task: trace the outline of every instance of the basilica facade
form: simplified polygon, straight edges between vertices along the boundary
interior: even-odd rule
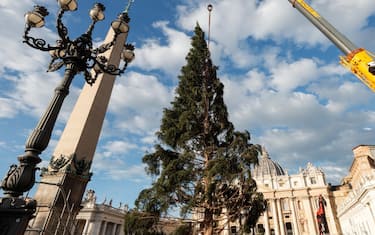
[[[267,201],[267,209],[259,220],[256,228],[257,234],[274,235],[304,235],[319,234],[319,229],[317,213],[319,209],[319,197],[324,201],[324,211],[326,223],[328,228],[324,232],[332,235],[337,234],[341,234],[340,228],[336,214],[335,203],[331,190],[331,186],[326,183],[324,172],[309,162],[305,169],[300,169],[297,174],[290,175],[276,162],[271,159],[265,148],[263,148],[262,155],[258,165],[254,168],[253,175],[258,187],[258,191],[263,193],[264,197]]]

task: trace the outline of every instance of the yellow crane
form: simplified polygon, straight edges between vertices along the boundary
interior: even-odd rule
[[[326,20],[321,16],[308,4],[303,0],[288,0],[292,5],[295,8],[303,15],[325,35],[329,40],[335,44],[337,48],[341,50],[345,56],[340,56],[340,63],[354,74],[374,92],[375,92],[375,66],[374,55],[368,51],[363,48],[360,48],[355,45],[335,28]]]

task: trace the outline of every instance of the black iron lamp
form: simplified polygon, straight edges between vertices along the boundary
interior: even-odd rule
[[[78,7],[76,0],[58,0],[58,4],[60,7],[62,9],[66,11],[75,11]]]
[[[77,9],[77,2],[74,0],[57,0],[60,7],[56,26],[59,38],[54,46],[47,44],[45,40],[29,36],[30,29],[43,27],[44,23],[44,17],[49,14],[46,8],[42,6],[35,6],[34,10],[25,14],[26,26],[24,34],[24,43],[39,50],[48,51],[51,56],[51,61],[49,65],[48,72],[55,71],[65,66],[65,73],[63,81],[56,89],[55,95],[46,112],[26,142],[25,154],[18,159],[24,164],[16,167],[13,165],[7,175],[2,182],[1,186],[4,190],[5,194],[17,197],[21,195],[32,187],[35,181],[35,167],[41,160],[38,155],[47,147],[57,117],[64,99],[69,92],[69,87],[75,75],[83,71],[86,82],[91,85],[94,84],[97,77],[100,73],[108,73],[112,75],[120,75],[126,70],[127,66],[134,58],[134,46],[130,44],[125,44],[121,55],[123,62],[122,67],[109,64],[107,58],[102,54],[113,46],[119,34],[128,32],[129,28],[128,24],[130,20],[127,13],[130,6],[133,1],[129,0],[126,10],[119,15],[117,19],[112,22],[111,26],[115,32],[113,40],[100,46],[97,48],[93,48],[91,35],[96,22],[104,19],[104,5],[100,3],[96,3],[90,11],[90,15],[92,22],[89,26],[87,31],[73,41],[68,36],[68,31],[61,19],[65,11],[73,11]],[[93,69],[93,73],[88,72]]]
[[[57,17],[56,24],[56,28],[59,38],[54,45],[48,44],[44,39],[36,38],[29,35],[32,28],[39,28],[43,27],[45,23],[44,18],[49,14],[46,8],[42,6],[35,6],[33,10],[25,14],[26,25],[23,37],[26,44],[38,50],[49,52],[51,59],[48,68],[48,72],[56,71],[65,66],[64,77],[60,85],[55,89],[55,93],[46,111],[29,137],[26,142],[24,154],[18,157],[19,165],[12,165],[4,178],[0,183],[6,197],[0,198],[0,234],[23,234],[28,222],[36,208],[36,204],[35,200],[28,198],[22,198],[23,193],[31,189],[35,183],[35,173],[37,169],[37,164],[42,161],[39,156],[47,147],[57,118],[65,98],[68,94],[70,85],[76,74],[83,73],[86,82],[90,85],[94,84],[99,74],[103,73],[107,73],[115,76],[124,73],[128,65],[134,58],[134,46],[130,44],[126,44],[122,46],[121,56],[123,60],[123,66],[118,66],[108,63],[108,60],[103,53],[111,49],[116,42],[118,36],[129,31],[129,24],[128,10],[131,4],[135,0],[129,0],[126,9],[111,24],[114,34],[112,41],[103,44],[96,48],[93,47],[92,34],[95,24],[105,18],[104,12],[105,8],[103,4],[97,2],[90,11],[89,14],[92,21],[87,30],[77,38],[73,40],[68,37],[68,30],[62,22],[62,17],[66,11],[75,11],[78,6],[76,0],[58,0],[57,2],[60,8]],[[93,72],[89,72],[92,68]]]
[[[105,18],[104,12],[105,8],[103,4],[97,3],[94,5],[89,14],[92,21],[86,32],[73,41],[68,36],[68,31],[62,21],[62,17],[65,11],[73,11],[77,9],[77,4],[75,0],[59,0],[58,2],[60,9],[57,19],[57,32],[60,38],[56,41],[56,45],[52,46],[47,44],[45,40],[39,38],[35,38],[29,35],[31,28],[36,27],[43,27],[44,23],[44,17],[49,14],[46,8],[42,6],[35,6],[33,11],[29,12],[25,15],[26,23],[26,28],[24,34],[24,42],[34,48],[44,51],[49,51],[51,56],[51,61],[48,70],[50,72],[58,70],[64,65],[74,65],[75,73],[83,72],[86,82],[91,85],[93,84],[100,73],[108,73],[114,75],[121,75],[126,69],[126,67],[133,58],[125,57],[127,59],[124,63],[124,67],[120,69],[116,66],[107,63],[107,60],[101,54],[110,49],[116,41],[118,35],[129,31],[129,24],[130,19],[126,11],[122,12],[117,19],[112,22],[111,26],[115,33],[112,42],[101,45],[97,48],[93,48],[92,37],[91,37],[95,24]],[[127,44],[125,46],[126,50],[134,50],[133,45]],[[94,68],[95,74],[92,75],[89,70]]]

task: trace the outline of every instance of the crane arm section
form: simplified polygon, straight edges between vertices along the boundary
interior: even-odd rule
[[[321,16],[309,5],[303,0],[288,0],[292,5],[325,35],[345,56],[340,56],[340,63],[360,79],[364,83],[375,93],[375,64],[374,59],[369,52],[362,48],[359,48],[354,44],[327,21]]]

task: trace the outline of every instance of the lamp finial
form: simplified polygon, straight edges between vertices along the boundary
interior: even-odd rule
[[[128,3],[123,13],[128,13],[129,10],[131,5],[135,0],[128,0]]]

